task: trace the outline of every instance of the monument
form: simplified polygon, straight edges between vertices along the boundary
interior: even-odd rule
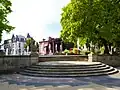
[[[31,52],[30,56],[38,56],[36,42],[35,44],[35,40],[31,40],[31,45],[30,43],[31,50]]]

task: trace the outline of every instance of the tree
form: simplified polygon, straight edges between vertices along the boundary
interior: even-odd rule
[[[39,50],[39,46],[38,42],[37,42],[32,38],[27,38],[26,41],[25,45],[24,46],[24,47],[26,50],[27,51],[27,47],[29,47],[29,50],[28,51],[32,51],[32,48],[35,48],[32,46],[35,46],[37,50],[36,49],[37,53]]]
[[[24,46],[24,47],[26,50],[27,52],[27,47],[29,47],[29,51],[31,51],[31,47],[30,46],[33,39],[34,38],[28,38],[27,37],[26,42]]]
[[[61,38],[66,41],[69,41],[76,42],[77,38],[80,38],[87,42],[92,42],[92,44],[97,44],[105,47],[105,49],[104,53],[108,54],[109,53],[109,49],[108,46],[113,44],[116,45],[117,43],[115,40],[119,37],[120,33],[120,1],[118,0],[71,0],[71,2],[66,5],[68,6],[66,6],[62,9],[63,11],[61,15],[62,16],[61,21],[62,30],[61,31]]]
[[[7,19],[7,15],[11,13],[12,12],[11,7],[12,3],[8,0],[0,0],[0,40],[1,42],[2,36],[3,31],[9,32],[15,28],[13,27],[10,25],[9,26],[9,21]]]

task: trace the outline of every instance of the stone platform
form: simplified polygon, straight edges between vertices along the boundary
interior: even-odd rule
[[[37,65],[89,65],[98,64],[102,64],[99,62],[95,62],[81,61],[49,61],[47,62],[41,62]]]
[[[24,75],[18,74],[0,75],[0,90],[120,90],[120,73],[116,73],[111,75],[98,76],[94,76],[78,77],[71,77],[67,78],[63,77],[36,77]],[[99,62],[90,63],[86,62],[76,62],[76,63],[72,61],[68,62],[58,61],[60,62],[44,62],[37,64],[37,65],[29,67],[29,69],[27,68],[29,71],[30,68],[35,69],[36,69],[37,66],[38,71],[39,70],[45,70],[49,71],[50,68],[53,68],[53,70],[57,70],[59,66],[59,71],[61,70],[65,70],[72,71],[70,70],[76,71],[81,70],[85,70],[86,66],[90,68],[89,69],[87,68],[88,71],[92,69],[96,70],[104,70],[106,68],[110,69],[110,66],[104,64]],[[41,64],[42,68],[38,68]],[[68,68],[70,69],[64,69],[65,68],[69,67]],[[120,70],[120,68],[116,69],[119,70]],[[58,66],[56,69],[56,65]],[[49,66],[52,65],[52,67]],[[80,68],[78,67],[81,66]],[[36,71],[38,72],[37,69]],[[46,66],[47,64],[47,68]],[[62,65],[62,67],[60,66]],[[85,65],[85,69],[84,67]],[[64,68],[62,69],[60,68]]]
[[[42,77],[60,77],[58,78],[63,77],[67,78],[72,77],[81,77],[92,76],[107,75],[117,73],[118,71],[117,69],[105,64],[98,62],[87,62],[83,61],[85,62],[79,61],[50,61],[46,62],[40,62],[39,64],[33,65],[24,69],[20,72],[20,74],[29,76]]]

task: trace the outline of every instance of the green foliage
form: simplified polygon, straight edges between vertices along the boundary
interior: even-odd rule
[[[30,47],[31,41],[32,39],[31,38],[27,38],[26,42],[24,46],[25,49],[27,49],[27,47]]]
[[[80,47],[82,47],[86,44],[87,40],[87,38],[85,38],[81,37],[80,39],[79,37],[79,43]]]
[[[65,49],[64,52],[65,53],[69,53],[69,50]]]
[[[102,52],[99,50],[95,50],[95,54],[100,54]]]
[[[29,51],[31,51],[31,45],[33,38],[28,38],[27,37],[26,42],[24,46],[24,47],[27,51],[27,47],[29,47]]]
[[[9,26],[9,21],[7,19],[7,15],[11,13],[12,12],[11,8],[12,4],[9,0],[0,0],[0,42],[1,40],[3,31],[5,31],[9,33],[10,31],[14,29],[14,26],[13,28],[10,24]]]
[[[119,0],[71,0],[71,2],[66,5],[68,6],[66,6],[62,9],[63,11],[61,15],[62,16],[61,21],[62,30],[61,31],[61,38],[65,41],[74,42],[75,44],[78,37],[82,40],[80,44],[82,46],[88,39],[88,42],[92,42],[93,44],[97,44],[96,43],[101,46],[105,45],[105,50],[107,50],[107,45],[111,43],[116,46],[116,45],[120,45],[118,43],[120,40],[118,40],[118,39],[120,35],[120,4]]]
[[[73,54],[80,54],[78,48],[73,48]]]
[[[90,53],[90,51],[84,50],[83,49],[80,53],[80,54],[85,55],[91,54]]]
[[[33,38],[28,38],[26,41],[26,46],[30,46],[32,39]]]
[[[27,38],[26,42],[24,46],[24,47],[26,50],[28,46],[29,47],[29,51],[30,51],[33,49],[31,48],[35,48],[38,53],[39,49],[39,43],[38,45],[37,41],[35,45],[35,40],[32,38]]]
[[[104,52],[104,47],[102,47],[100,49],[102,55]]]

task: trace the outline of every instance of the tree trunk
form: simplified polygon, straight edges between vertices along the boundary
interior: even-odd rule
[[[109,54],[109,50],[107,45],[104,45],[105,48],[104,53],[105,54]]]
[[[102,43],[103,43],[105,50],[104,49],[104,54],[109,54],[109,50],[107,42],[105,39],[100,37]]]
[[[105,39],[103,43],[104,44],[105,50],[104,49],[104,54],[109,54],[109,49],[107,43],[107,41]]]

